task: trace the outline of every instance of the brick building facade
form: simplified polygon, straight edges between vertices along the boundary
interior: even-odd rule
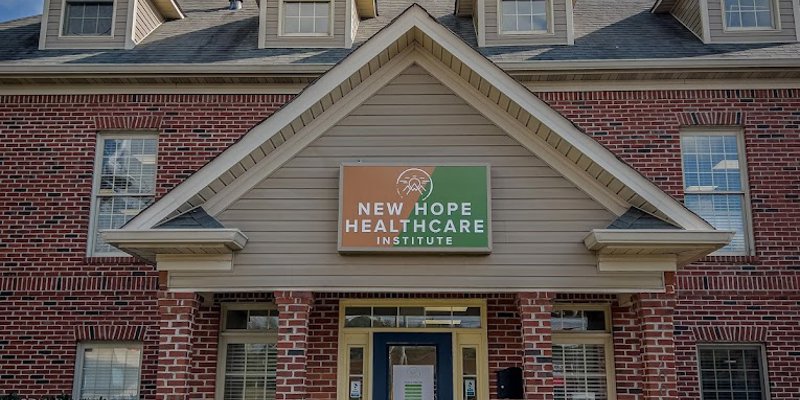
[[[511,77],[442,27],[421,8],[414,6],[298,94],[267,84],[260,94],[147,94],[0,94],[0,175],[5,189],[0,197],[0,395],[16,393],[24,398],[105,393],[110,397],[156,400],[249,398],[247,390],[260,390],[259,399],[396,399],[392,377],[421,348],[433,348],[437,397],[470,400],[513,398],[500,386],[520,384],[525,399],[603,400],[800,399],[800,137],[800,88],[772,81],[758,84],[770,88],[601,90],[573,88],[537,90],[535,84]],[[355,161],[385,165],[491,164],[492,255],[430,254],[350,254],[336,250],[339,166]],[[686,135],[739,137],[737,168],[744,165],[743,214],[747,251],[729,255],[718,252],[731,238],[679,204],[694,193],[689,187],[682,140]],[[158,145],[153,203],[101,237],[124,253],[94,255],[100,163],[109,163],[104,140],[130,134],[152,136]],[[136,362],[118,364],[117,353],[108,353],[108,388],[99,388],[103,375],[88,353],[122,347]],[[598,235],[614,230],[635,236],[605,243]],[[499,382],[498,372],[523,371],[521,381]],[[208,236],[235,231],[245,239]],[[402,346],[403,363],[391,353]]]

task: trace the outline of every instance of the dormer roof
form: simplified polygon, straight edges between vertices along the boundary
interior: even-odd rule
[[[380,15],[361,21],[353,49],[258,49],[258,19],[255,12],[246,10],[233,13],[225,9],[226,2],[215,0],[195,0],[182,3],[186,19],[165,22],[133,49],[101,50],[39,50],[37,45],[40,28],[40,17],[34,17],[0,24],[0,75],[20,75],[22,70],[26,77],[80,72],[112,75],[125,73],[148,74],[181,73],[234,75],[238,73],[259,74],[306,74],[315,77],[338,62],[386,25],[410,4],[417,3],[427,10],[444,26],[488,58],[508,71],[535,71],[542,73],[581,70],[635,70],[637,74],[644,70],[683,69],[679,74],[685,74],[687,69],[769,68],[764,77],[774,76],[775,68],[800,68],[800,43],[720,44],[703,44],[669,14],[651,14],[652,0],[617,0],[611,8],[608,0],[582,0],[575,5],[575,46],[551,45],[478,48],[472,18],[455,16],[455,2],[434,0],[377,0]]]

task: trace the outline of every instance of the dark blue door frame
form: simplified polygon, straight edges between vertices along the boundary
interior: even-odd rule
[[[389,359],[388,355],[389,347],[395,345],[405,345],[436,346],[436,372],[438,400],[453,400],[453,370],[452,333],[373,333],[373,400],[390,400],[388,381],[389,372]]]

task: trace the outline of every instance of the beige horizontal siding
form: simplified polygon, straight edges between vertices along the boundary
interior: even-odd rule
[[[792,0],[776,0],[779,12],[780,29],[764,31],[757,30],[733,31],[724,31],[722,0],[708,0],[711,42],[716,43],[735,43],[758,42],[795,42],[797,41]]]
[[[63,10],[65,6],[65,0],[51,0],[49,10],[46,10],[47,14],[47,26],[45,44],[45,49],[95,49],[124,48],[126,37],[126,29],[128,13],[129,0],[114,0],[115,10],[115,17],[113,30],[114,36],[92,37],[64,36],[59,36],[62,32]]]
[[[671,10],[672,15],[699,38],[702,38],[703,33],[702,18],[699,2],[698,0],[677,0]]]
[[[134,31],[134,42],[138,44],[165,21],[163,18],[150,0],[136,0],[137,2],[136,15]]]
[[[448,290],[527,289],[543,288],[617,290],[657,288],[663,284],[659,273],[634,273],[610,274],[597,272],[595,255],[586,250],[582,240],[592,228],[605,227],[615,218],[612,214],[515,141],[422,70],[411,68],[383,89],[218,216],[224,226],[242,229],[249,239],[246,249],[236,255],[234,271],[225,273],[170,273],[170,287],[237,290],[283,288],[296,288],[368,290],[422,290],[432,288]],[[489,162],[492,166],[492,209],[493,253],[487,256],[437,255],[339,255],[337,249],[339,164],[357,160],[368,162]],[[417,94],[412,105],[405,94],[408,86],[423,88],[431,94]],[[394,114],[382,106],[394,107]]]
[[[346,13],[347,0],[333,0],[333,36],[281,36],[279,33],[279,14],[280,0],[266,0],[262,6],[266,6],[266,14],[265,39],[266,47],[306,47],[310,48],[317,47],[344,47],[346,35],[345,28],[345,22],[346,18],[351,18]]]
[[[485,40],[487,46],[516,45],[555,44],[567,44],[568,39],[567,12],[566,1],[573,1],[571,0],[548,0],[552,2],[552,25],[551,33],[547,34],[513,35],[500,33],[499,20],[499,0],[485,0]]]

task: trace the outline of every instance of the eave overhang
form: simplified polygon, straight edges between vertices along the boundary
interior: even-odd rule
[[[153,3],[162,15],[165,18],[169,20],[181,19],[185,18],[185,15],[178,4],[173,0],[153,0]]]
[[[360,17],[365,18],[373,18],[378,16],[378,8],[376,0],[356,0],[355,3],[357,11]]]
[[[134,230],[117,229],[103,231],[102,236],[104,241],[125,252],[150,263],[158,263],[160,270],[170,270],[161,262],[167,260],[193,259],[199,261],[206,259],[219,261],[228,258],[232,259],[232,253],[243,249],[248,239],[239,229],[156,229]]]
[[[169,76],[181,76],[189,74],[208,75],[227,73],[231,75],[249,75],[278,74],[282,75],[311,74],[322,74],[331,69],[336,63],[308,63],[270,64],[265,62],[228,64],[223,62],[211,64],[154,63],[98,64],[87,63],[51,64],[17,62],[0,64],[0,75],[60,75],[64,76],[77,75],[112,75],[129,76],[156,75],[164,77]],[[690,58],[607,60],[597,59],[575,60],[534,60],[518,62],[495,61],[496,65],[507,72],[511,73],[541,71],[552,72],[565,71],[579,71],[590,72],[599,70],[605,73],[631,71],[664,71],[679,70],[684,72],[697,71],[710,71],[719,72],[749,69],[800,69],[800,59],[796,58]]]
[[[730,231],[709,230],[633,229],[624,230],[612,229],[594,229],[584,240],[585,247],[598,255],[598,268],[601,272],[638,271],[676,271],[678,267],[699,259],[727,245],[734,236],[734,232]]]
[[[665,13],[670,11],[675,4],[676,0],[657,0],[651,9],[651,13]]]

